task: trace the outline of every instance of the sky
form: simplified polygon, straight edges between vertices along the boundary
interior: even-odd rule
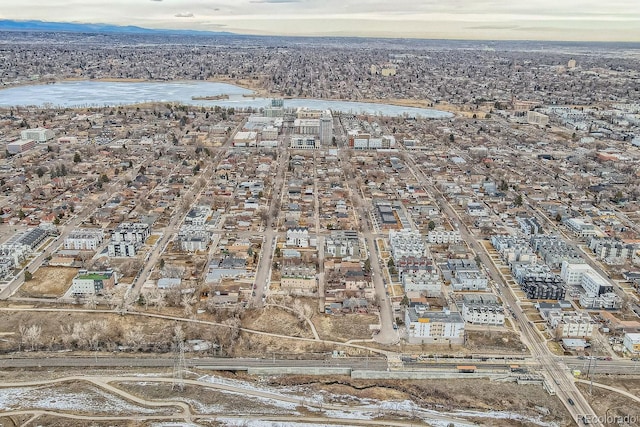
[[[64,22],[101,23],[157,28],[226,31],[245,34],[323,36],[365,36],[451,39],[617,41],[640,41],[640,0],[108,0],[0,0],[0,19],[36,20]]]

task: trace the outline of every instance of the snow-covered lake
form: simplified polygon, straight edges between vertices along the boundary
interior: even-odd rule
[[[250,96],[253,92],[247,89],[225,83],[190,81],[164,82],[115,82],[93,81],[69,81],[52,84],[42,84],[22,86],[0,90],[0,107],[26,106],[53,107],[96,107],[137,104],[148,102],[176,102],[190,105],[231,107],[238,108],[259,108],[267,106],[271,99]],[[402,116],[430,118],[445,118],[452,117],[451,113],[440,110],[398,106],[380,103],[369,103],[319,99],[302,99],[294,98],[285,100],[284,106],[288,108],[306,107],[316,109],[326,109],[347,113],[361,113],[385,116]],[[211,97],[220,95],[228,95],[229,99],[211,100],[195,100],[191,97]]]

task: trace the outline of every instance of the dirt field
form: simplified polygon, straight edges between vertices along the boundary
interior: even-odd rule
[[[467,331],[467,343],[466,348],[475,351],[501,351],[510,353],[525,354],[522,349],[526,350],[526,346],[521,341],[518,334],[514,332],[476,331]]]
[[[25,282],[23,286],[19,289],[18,295],[23,297],[46,298],[54,298],[62,296],[69,287],[73,278],[77,273],[79,269],[66,267],[41,267],[34,274],[32,280]]]
[[[347,341],[353,339],[371,339],[372,333],[368,326],[371,324],[379,324],[378,317],[374,315],[360,314],[349,314],[339,316],[319,315],[315,315],[312,320],[321,339],[340,341]]]
[[[576,384],[596,413],[603,420],[607,417],[608,422],[604,425],[611,425],[640,426],[640,407],[638,403],[618,393],[599,388],[594,386],[592,390],[592,394],[589,393],[589,384]],[[615,378],[596,377],[595,381],[610,385],[635,394],[636,396],[640,395],[640,376],[630,380],[626,375],[624,378]],[[634,417],[634,421],[630,423],[616,423],[615,417]]]
[[[262,310],[248,311],[243,321],[243,327],[251,329],[269,332],[279,334],[298,337],[313,338],[313,335],[307,322],[300,322],[293,313],[277,308],[272,307]]]

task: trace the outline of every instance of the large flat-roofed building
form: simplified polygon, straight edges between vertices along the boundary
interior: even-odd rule
[[[415,308],[407,308],[405,315],[405,323],[407,330],[408,341],[412,344],[426,344],[430,343],[447,344],[464,344],[464,321],[460,313],[446,310],[438,312],[426,311],[419,311]]]
[[[44,128],[35,128],[21,131],[21,138],[25,140],[33,140],[39,143],[43,143],[48,141],[54,138],[55,134],[52,130]]]
[[[530,124],[535,124],[541,126],[546,126],[549,122],[549,116],[548,116],[544,114],[533,111],[528,111],[527,114],[527,122]]]
[[[23,139],[11,142],[6,145],[7,152],[10,154],[19,154],[27,151],[35,147],[35,141],[32,139]]]
[[[237,133],[233,138],[233,147],[255,147],[257,144],[257,132],[253,131],[242,131]]]
[[[319,135],[320,131],[320,119],[295,119],[294,124],[294,133],[302,135]]]
[[[597,296],[606,293],[613,292],[613,286],[610,284],[591,267],[589,265],[582,263],[571,263],[567,261],[562,262],[561,277],[568,285],[581,285],[587,294]]]

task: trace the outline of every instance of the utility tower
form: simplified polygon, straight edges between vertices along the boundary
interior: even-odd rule
[[[178,325],[175,330],[175,339],[176,341],[174,345],[174,358],[173,375],[172,390],[184,391],[184,377],[186,370],[186,362],[184,353],[185,349],[184,340],[184,333]]]

